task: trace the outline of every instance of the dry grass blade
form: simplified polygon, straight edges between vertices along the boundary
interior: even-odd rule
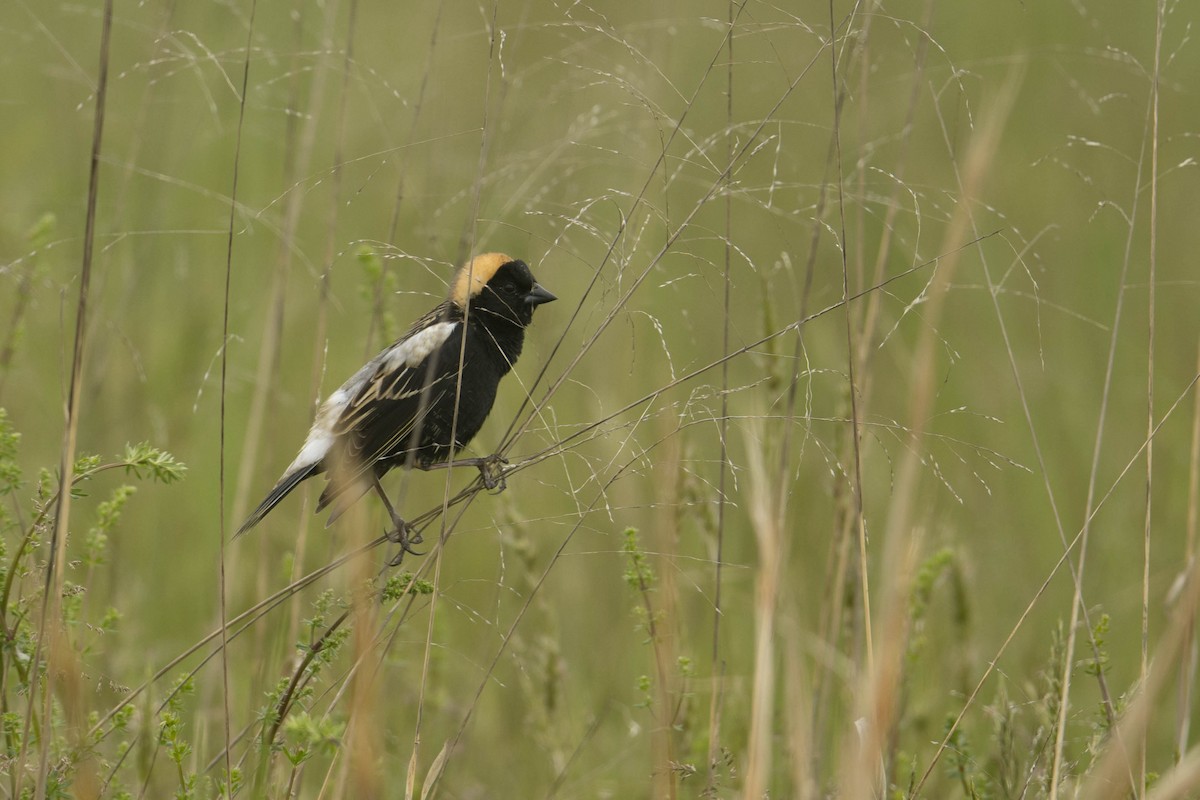
[[[253,39],[257,0],[251,0],[250,12],[244,56],[237,128],[230,195],[230,205],[224,279],[224,295],[222,309],[222,336],[219,401],[218,531],[218,585],[219,629],[221,633],[222,713],[225,761],[225,787],[229,794],[233,793],[233,769],[230,754],[232,742],[231,725],[229,667],[227,633],[226,540],[226,413],[230,297],[240,161],[247,92],[249,84],[251,46]]]
[[[853,466],[853,473],[851,485],[853,518],[858,540],[860,589],[862,597],[863,637],[866,655],[866,670],[874,671],[874,649],[867,535],[864,511],[859,388],[856,378],[856,351],[854,335],[854,316],[848,305],[845,311],[846,356],[848,393],[851,414],[849,435]],[[835,154],[839,237],[844,244],[848,241],[847,235],[841,137],[842,98],[837,57],[838,47],[830,47],[832,93],[834,113],[833,128],[833,147]],[[845,244],[841,248],[842,298],[848,298],[851,292],[849,263]],[[834,30],[834,13],[832,0],[829,5],[830,27]],[[857,1],[849,17],[853,19],[857,15],[861,3]]]
[[[113,9],[112,0],[106,0],[102,20],[83,249],[69,387],[59,465],[59,480],[50,557],[47,565],[37,641],[18,760],[13,768],[16,773],[14,792],[19,795],[26,765],[26,752],[32,726],[34,706],[38,699],[37,682],[45,639],[49,636],[50,644],[46,654],[45,685],[42,691],[42,725],[37,783],[34,788],[34,800],[43,800],[46,796],[49,774],[53,700],[57,675],[64,675],[64,706],[71,739],[79,746],[86,718],[78,685],[80,674],[71,643],[62,629],[61,608],[63,592],[63,576],[72,493],[68,488],[73,483],[88,325],[89,293],[93,265],[100,166],[107,96]],[[79,769],[76,795],[85,798],[97,797],[99,792],[93,760],[85,756]]]
[[[434,787],[435,787],[445,765],[449,752],[450,741],[446,741],[431,763],[425,779],[420,797],[420,800],[429,800],[432,796]]]
[[[352,798],[381,797],[385,795],[385,770],[380,746],[385,737],[380,710],[380,676],[375,659],[371,658],[378,621],[379,603],[371,585],[376,568],[364,559],[357,562],[356,568],[348,577],[351,583],[354,669],[351,677],[350,698],[346,712],[349,723],[346,746],[348,780],[339,785],[337,796]],[[355,504],[348,513],[347,529],[359,531],[361,537],[369,528],[367,522],[368,513],[362,504]]]
[[[748,509],[757,545],[758,563],[755,572],[754,611],[754,661],[747,750],[747,766],[741,795],[749,800],[765,796],[769,788],[776,742],[773,727],[775,713],[775,660],[776,618],[781,588],[780,583],[786,555],[786,508],[781,502],[781,485],[788,482],[788,471],[769,472],[764,455],[767,439],[761,427],[752,425],[748,432],[746,446],[749,499]]]
[[[913,377],[907,424],[912,442],[899,466],[886,526],[882,564],[911,565],[914,555],[913,529],[921,524],[912,518],[919,488],[921,440],[932,413],[935,385],[936,330],[962,247],[969,237],[972,207],[982,199],[984,185],[1020,84],[1020,73],[1012,73],[975,130],[964,159],[961,195],[958,199],[941,249],[950,255],[941,260],[927,290],[925,324],[915,350],[912,368]],[[895,721],[896,683],[903,652],[897,632],[902,625],[888,625],[888,651],[881,655],[875,669],[863,675],[857,694],[859,706],[857,717],[866,720],[868,734],[857,759],[847,759],[843,769],[843,788],[848,798],[867,798],[873,791],[871,777],[883,753],[883,747]],[[908,595],[911,570],[900,570],[885,577],[884,597],[889,598],[893,615]],[[940,752],[940,747],[912,795],[918,795]]]
[[[729,384],[728,361],[722,365],[719,434],[719,471],[717,487],[717,522],[715,556],[711,661],[710,669],[713,685],[710,701],[708,728],[708,746],[706,758],[706,793],[715,792],[715,764],[720,745],[720,717],[724,670],[720,659],[721,592],[727,501],[728,455],[728,396]],[[725,193],[725,229],[722,331],[722,355],[728,355],[730,347],[732,276],[733,198],[728,178]],[[734,74],[735,3],[731,0],[728,5],[726,115],[726,164],[732,164],[734,156],[733,122]]]
[[[1191,564],[1184,593],[1172,611],[1169,625],[1155,649],[1146,680],[1141,686],[1119,722],[1117,731],[1109,738],[1102,754],[1084,781],[1079,796],[1095,800],[1107,800],[1124,796],[1129,790],[1129,776],[1135,773],[1141,754],[1131,751],[1126,743],[1141,742],[1153,713],[1152,704],[1158,699],[1166,687],[1174,669],[1187,658],[1185,645],[1190,639],[1193,622],[1200,604],[1200,560]]]
[[[1150,164],[1149,254],[1148,267],[1147,317],[1148,321],[1146,394],[1147,418],[1146,478],[1144,511],[1140,682],[1146,684],[1149,669],[1151,556],[1153,511],[1154,463],[1153,432],[1155,425],[1154,387],[1156,374],[1155,363],[1156,304],[1159,176],[1159,103],[1163,26],[1165,22],[1165,0],[1160,0],[1156,5],[1156,16],[1153,72],[1151,78],[1151,108],[1149,128]],[[1147,787],[1146,736],[1144,732],[1140,741],[1138,780],[1138,797],[1145,797]]]
[[[1183,563],[1184,569],[1178,581],[1185,578],[1187,569],[1196,558],[1196,542],[1198,523],[1200,519],[1200,391],[1196,391],[1194,401],[1188,475],[1188,496],[1186,518],[1186,537]],[[1193,685],[1196,673],[1198,657],[1194,626],[1188,628],[1184,648],[1187,654],[1179,673],[1176,751],[1181,759],[1189,750],[1189,740]],[[1196,372],[1200,375],[1200,346],[1197,350]]]
[[[1146,796],[1147,800],[1184,800],[1195,796],[1195,792],[1200,788],[1200,751],[1194,750],[1185,754],[1173,768],[1158,778]]]

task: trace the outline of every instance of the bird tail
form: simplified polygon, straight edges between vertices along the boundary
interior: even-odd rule
[[[249,516],[234,535],[235,539],[243,535],[256,525],[287,495],[302,481],[318,471],[316,463],[307,467],[285,474],[262,502]]]

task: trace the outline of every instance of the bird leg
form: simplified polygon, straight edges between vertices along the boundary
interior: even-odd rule
[[[389,541],[401,545],[401,554],[396,560],[397,565],[405,552],[417,556],[424,555],[412,549],[412,545],[423,543],[423,539],[419,532],[415,531],[407,522],[398,515],[381,485],[377,477],[373,477],[373,488],[382,500],[389,515],[394,528],[385,534]]]
[[[478,468],[485,488],[490,491],[496,490],[503,491],[506,487],[504,466],[508,464],[508,460],[499,454],[494,454],[486,457],[461,459],[450,462],[428,463],[416,462],[416,466],[423,471],[429,471],[464,466],[472,466]]]

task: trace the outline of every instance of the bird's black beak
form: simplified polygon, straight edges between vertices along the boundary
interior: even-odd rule
[[[555,295],[548,291],[539,284],[535,283],[534,287],[524,298],[526,305],[535,306],[553,301],[557,299]]]

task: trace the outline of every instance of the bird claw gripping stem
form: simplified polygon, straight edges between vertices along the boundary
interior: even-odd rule
[[[506,487],[505,473],[509,462],[503,455],[493,454],[482,459],[478,466],[484,488],[490,492],[497,494],[504,491]]]
[[[400,552],[389,561],[389,566],[394,567],[399,566],[407,553],[419,557],[425,554],[412,548],[424,542],[422,535],[406,522],[398,519],[395,523],[395,527],[385,532],[385,536],[389,542],[400,545]]]

